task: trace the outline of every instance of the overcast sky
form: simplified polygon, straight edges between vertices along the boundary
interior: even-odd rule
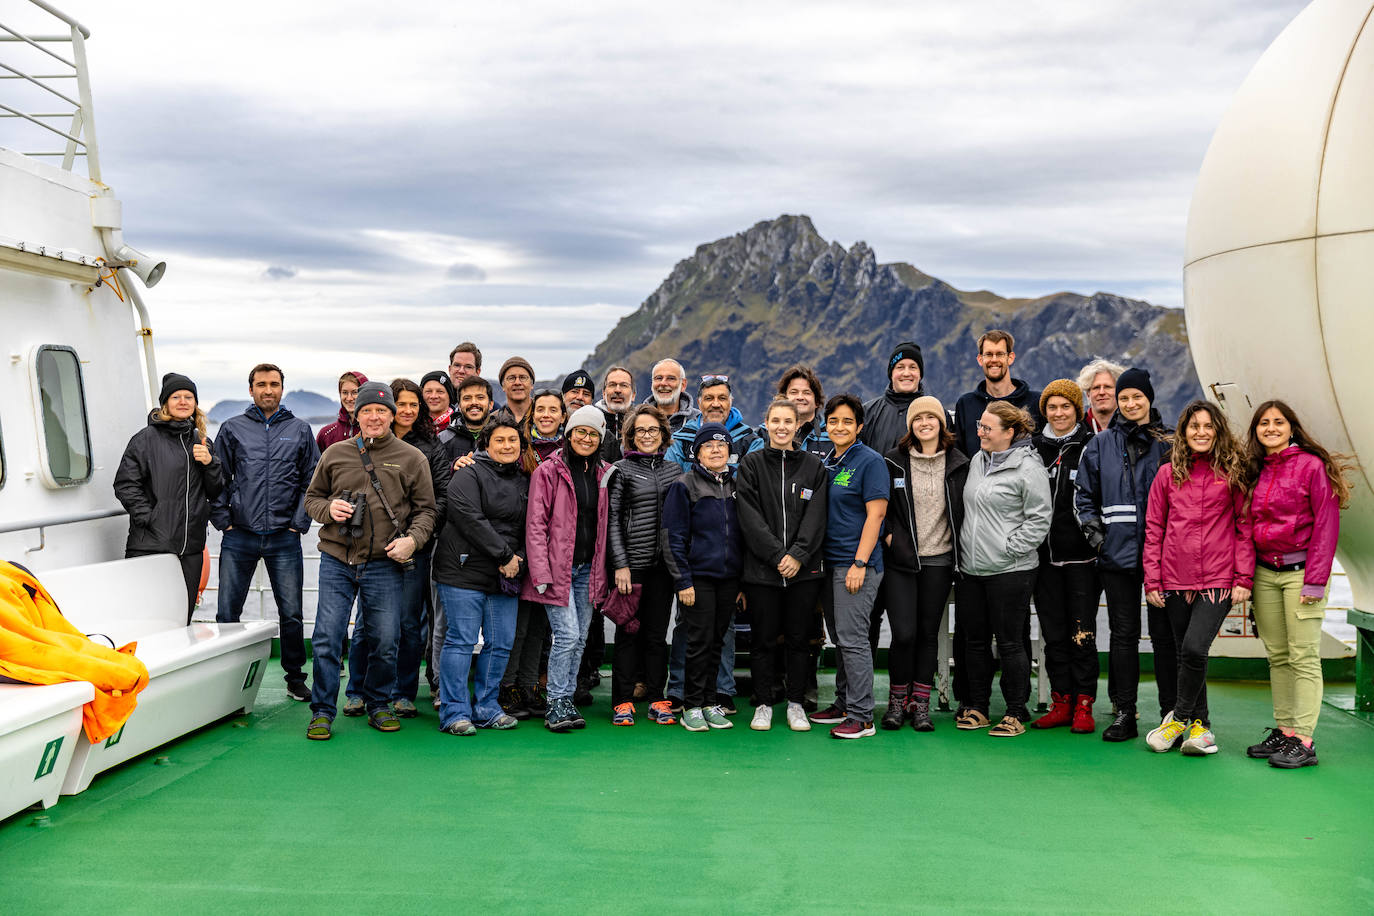
[[[543,378],[569,371],[695,247],[783,213],[808,213],[827,240],[871,243],[880,261],[906,261],[957,286],[1017,295],[1106,290],[1181,307],[1181,263],[1188,198],[1209,139],[1233,94],[1265,47],[1305,4],[1300,0],[1153,2],[988,2],[518,3],[234,2],[56,0],[93,31],[88,48],[105,179],[124,201],[126,237],[169,262],[166,279],[146,297],[153,311],[160,369],[191,373],[207,402],[244,393],[246,368],[261,359],[283,364],[289,385],[331,393],[337,372],[353,367],[386,379],[441,367],[452,344],[471,337],[483,347],[488,375],[512,352],[529,357]]]

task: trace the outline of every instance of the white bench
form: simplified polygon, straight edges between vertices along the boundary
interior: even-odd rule
[[[147,666],[151,680],[138,697],[137,708],[120,731],[94,746],[82,733],[76,741],[72,762],[62,783],[61,794],[70,795],[83,791],[97,774],[235,712],[251,712],[268,665],[272,640],[279,628],[275,621],[257,621],[233,624],[199,623],[185,626],[186,592],[179,561],[171,555],[156,555],[43,572],[39,578],[69,621],[83,633],[107,635],[116,647],[136,640],[136,656]]]
[[[0,684],[0,821],[39,801],[45,809],[56,803],[77,745],[82,722],[82,706],[94,698],[94,686],[85,682],[69,682],[43,686]]]

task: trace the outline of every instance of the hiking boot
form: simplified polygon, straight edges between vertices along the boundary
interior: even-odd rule
[[[899,730],[906,720],[906,704],[909,693],[909,686],[905,684],[891,685],[885,712],[880,722],[881,728],[885,730]]]
[[[470,720],[461,718],[453,721],[446,725],[440,727],[440,731],[447,734],[457,736],[471,736],[476,734],[476,728]]]
[[[368,725],[382,732],[394,732],[400,730],[401,726],[399,720],[389,707],[382,707],[369,713],[368,720]]]
[[[523,692],[513,684],[503,684],[499,686],[498,697],[498,703],[504,712],[517,718],[528,718],[530,713],[524,706]],[[523,713],[523,717],[518,714]]]
[[[1038,729],[1045,729],[1071,725],[1073,709],[1069,695],[1053,692],[1051,706],[1047,713],[1037,719],[1032,723],[1032,727]]]
[[[1095,732],[1095,720],[1092,713],[1094,697],[1079,694],[1076,698],[1073,714],[1071,728],[1071,733],[1084,734]]]
[[[704,716],[703,711],[700,707],[692,707],[684,710],[681,717],[681,724],[684,729],[694,732],[703,732],[708,730],[709,726],[706,721]]]
[[[1203,756],[1217,753],[1219,749],[1215,742],[1215,738],[1211,730],[1200,721],[1195,719],[1189,727],[1187,735],[1182,744],[1181,750],[1184,755],[1193,756]]]
[[[310,721],[307,730],[307,738],[311,740],[329,740],[332,736],[332,721],[329,717],[323,716],[315,716]]]
[[[361,697],[348,697],[343,707],[342,711],[343,715],[350,717],[356,717],[365,715],[366,711],[365,704]]]
[[[772,706],[766,705],[761,705],[755,708],[750,728],[757,731],[767,731],[771,729],[773,714],[773,710]]]
[[[865,723],[853,718],[846,718],[843,722],[830,730],[830,737],[840,739],[854,739],[874,736],[876,731],[871,721]]]
[[[502,730],[506,730],[515,728],[519,725],[519,721],[511,715],[501,712],[485,722],[481,723],[480,727],[484,729]]]
[[[928,693],[925,697],[912,695],[907,702],[907,710],[910,717],[910,723],[913,730],[919,732],[930,732],[935,729],[930,714],[930,698]]]
[[[290,699],[301,702],[308,702],[311,698],[310,690],[306,686],[305,681],[289,681],[286,685],[286,690]]]
[[[568,712],[570,716],[573,728],[578,729],[585,729],[588,723],[578,709],[574,701],[570,700],[565,700]]]
[[[811,730],[811,725],[808,719],[803,705],[799,703],[788,702],[786,715],[788,726],[793,732],[803,732]]]
[[[824,709],[814,713],[809,716],[810,721],[816,724],[840,724],[844,722],[846,718],[843,710],[839,708],[836,704],[833,703]]]
[[[995,737],[1011,737],[1023,735],[1025,731],[1025,727],[1021,720],[1014,716],[1008,715],[1003,717],[998,724],[990,728],[988,734]]]
[[[1284,734],[1281,729],[1276,727],[1269,730],[1268,736],[1257,744],[1249,746],[1246,750],[1247,757],[1258,759],[1267,759],[1284,748],[1289,740],[1290,736]]]
[[[676,717],[672,709],[671,701],[666,700],[660,700],[650,704],[648,715],[650,721],[662,725],[671,725],[676,723]]]
[[[1102,740],[1110,742],[1123,742],[1138,737],[1138,729],[1134,708],[1121,708],[1115,713],[1112,723],[1105,728],[1102,735]]]
[[[393,701],[392,707],[394,714],[400,718],[415,718],[418,712],[414,704],[411,700],[404,698]]]
[[[975,730],[989,727],[992,723],[986,714],[976,709],[965,709],[961,715],[956,719],[956,728],[963,730]]]
[[[612,724],[616,726],[633,726],[635,709],[633,703],[626,702],[615,706],[613,711]]]
[[[1289,736],[1284,746],[1268,758],[1270,766],[1287,769],[1318,765],[1318,758],[1315,749],[1315,741],[1310,745],[1306,745],[1296,736]]]
[[[531,688],[520,688],[525,707],[530,713],[532,717],[542,717],[548,714],[548,701],[546,688],[539,686]]]
[[[570,700],[563,698],[550,701],[545,716],[545,726],[550,731],[559,733],[573,730],[573,717],[575,713]]]
[[[717,694],[716,699],[715,708],[719,709],[722,715],[729,716],[737,715],[737,709],[731,696],[724,694]]]
[[[1146,740],[1151,749],[1158,753],[1163,753],[1173,749],[1181,744],[1188,726],[1184,723],[1175,719],[1171,711],[1161,724],[1147,734]]]
[[[733,727],[733,723],[727,718],[725,712],[718,704],[704,709],[703,712],[703,717],[708,726],[715,729],[728,729]]]

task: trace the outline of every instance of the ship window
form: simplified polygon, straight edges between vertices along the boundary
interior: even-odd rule
[[[61,346],[43,346],[38,348],[35,364],[41,407],[47,465],[53,482],[60,487],[84,482],[91,477],[92,459],[80,367],[75,350]]]

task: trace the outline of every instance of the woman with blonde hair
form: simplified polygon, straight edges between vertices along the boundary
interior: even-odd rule
[[[1181,743],[1185,755],[1204,756],[1218,751],[1209,721],[1205,682],[1209,649],[1232,605],[1248,600],[1256,561],[1246,506],[1246,468],[1244,455],[1215,406],[1200,400],[1187,404],[1179,419],[1168,462],[1159,468],[1148,494],[1143,569],[1147,602],[1166,611],[1178,653],[1176,702],[1158,727],[1147,734],[1147,742],[1155,752],[1166,752]]]
[[[168,553],[178,556],[188,594],[188,626],[197,600],[211,503],[223,490],[222,468],[208,441],[205,413],[199,407],[195,383],[184,375],[169,373],[163,377],[158,407],[149,413],[147,425],[130,439],[114,479],[115,496],[130,515],[126,557]]]

